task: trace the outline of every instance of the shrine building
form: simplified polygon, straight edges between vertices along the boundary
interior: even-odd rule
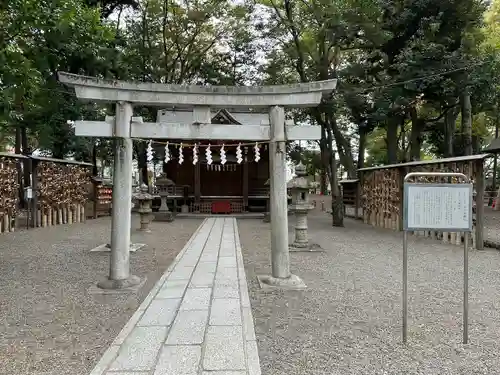
[[[159,140],[155,147],[157,155],[165,155],[165,145],[168,141],[169,159],[163,166],[163,172],[175,185],[170,189],[172,200],[177,211],[177,204],[182,204],[184,212],[208,214],[227,213],[264,212],[267,205],[269,186],[265,185],[269,178],[269,152],[267,144],[245,140],[239,142],[238,134],[234,134],[234,140],[181,140],[171,139]],[[235,125],[243,127],[269,125],[269,114],[267,110],[263,112],[254,111],[219,109],[211,108],[211,123]],[[172,124],[191,124],[196,123],[196,115],[192,109],[171,108],[158,111],[158,122]],[[206,146],[210,144],[212,163],[207,163]],[[226,157],[225,163],[221,163],[220,149],[223,144]],[[193,164],[194,152],[193,144],[198,144],[197,155],[197,161]],[[238,164],[237,151],[237,145],[241,143],[241,160]],[[182,163],[179,163],[179,144],[183,143],[182,152]],[[257,159],[256,157],[255,144],[259,150]]]

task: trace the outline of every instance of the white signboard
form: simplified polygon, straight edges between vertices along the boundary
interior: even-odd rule
[[[440,230],[449,232],[468,231],[472,231],[472,195],[473,189],[472,184],[430,184],[406,183],[404,186],[404,230]]]

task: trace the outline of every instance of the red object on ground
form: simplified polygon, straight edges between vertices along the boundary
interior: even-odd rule
[[[493,199],[492,207],[494,210],[496,203],[496,199]]]
[[[212,213],[217,214],[230,214],[231,212],[231,206],[230,201],[217,201],[212,203]]]

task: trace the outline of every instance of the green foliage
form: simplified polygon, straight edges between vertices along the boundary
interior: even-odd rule
[[[57,82],[57,70],[100,77],[170,83],[233,84],[244,84],[251,80],[246,64],[252,62],[256,73],[255,50],[250,23],[251,7],[243,4],[235,5],[228,0],[189,1],[178,3],[157,0],[139,1],[109,1],[57,0],[51,1],[13,0],[0,9],[0,30],[5,37],[0,42],[0,96],[0,131],[2,135],[12,134],[14,128],[20,126],[27,127],[34,147],[60,158],[73,154],[88,159],[94,142],[76,138],[67,120],[100,119],[113,109],[78,102],[70,90]],[[156,108],[136,108],[136,111],[150,121],[156,117]],[[105,18],[114,11],[127,7],[132,11],[114,21]],[[98,142],[107,147],[107,142]]]
[[[292,112],[296,122],[320,124],[324,130],[320,154],[292,147],[291,160],[301,160],[315,170],[325,167],[332,178],[332,151],[337,150],[342,164],[353,176],[355,169],[354,154],[369,151],[368,165],[388,162],[388,153],[400,160],[408,159],[409,150],[413,157],[445,156],[450,139],[456,155],[463,152],[467,129],[460,127],[461,116],[446,116],[458,111],[459,98],[470,95],[472,110],[472,134],[476,151],[489,140],[500,110],[500,0],[494,0],[487,12],[481,0],[352,0],[310,1],[273,0],[246,1],[214,0],[173,2],[157,0],[11,0],[0,7],[0,147],[11,139],[16,127],[27,127],[32,146],[61,158],[71,154],[89,160],[95,144],[99,157],[110,157],[109,141],[77,139],[66,120],[99,119],[114,109],[77,101],[72,92],[57,82],[56,72],[60,70],[108,78],[165,83],[215,85],[278,84],[338,78],[338,90],[318,108]],[[140,107],[135,112],[150,121],[156,117],[156,108]],[[366,145],[358,141],[366,135]]]

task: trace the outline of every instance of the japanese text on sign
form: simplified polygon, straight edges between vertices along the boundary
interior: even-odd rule
[[[468,231],[472,231],[472,184],[411,184],[407,183],[405,186],[405,230],[421,230]]]

